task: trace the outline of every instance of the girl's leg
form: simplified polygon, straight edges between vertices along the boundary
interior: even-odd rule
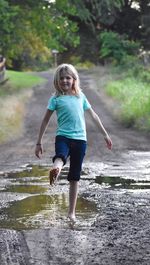
[[[71,221],[75,222],[75,212],[77,200],[78,190],[78,188],[80,177],[82,166],[83,159],[85,155],[86,147],[86,142],[81,140],[71,140],[70,147],[70,167],[69,169],[68,178],[67,178],[70,184],[69,191],[69,206],[68,217],[69,217]]]
[[[49,173],[49,175],[50,185],[51,185],[57,180],[63,166],[66,162],[69,152],[68,139],[66,137],[60,136],[56,136],[55,147],[55,156],[53,158],[53,166]]]
[[[69,205],[68,216],[71,221],[75,222],[75,212],[77,199],[78,191],[78,181],[72,181],[74,180],[70,181],[69,182],[70,185],[69,190]]]
[[[53,183],[57,180],[63,166],[63,162],[61,158],[56,158],[55,160],[52,168],[49,172],[49,177],[50,185],[55,184]]]

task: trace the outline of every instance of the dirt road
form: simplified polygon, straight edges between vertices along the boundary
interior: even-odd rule
[[[41,265],[68,265],[72,264],[79,265],[104,265],[108,264],[113,265],[128,265],[133,264],[146,265],[150,264],[150,230],[149,226],[150,216],[150,190],[148,185],[150,181],[150,150],[149,137],[135,130],[125,128],[114,119],[112,115],[112,104],[109,108],[109,100],[102,90],[97,90],[95,83],[90,74],[86,72],[81,72],[80,74],[83,91],[86,95],[103,122],[113,141],[113,150],[110,151],[105,148],[105,143],[102,136],[98,132],[91,120],[87,117],[88,147],[84,165],[88,182],[89,188],[81,181],[80,195],[89,201],[96,203],[97,209],[94,220],[90,225],[86,224],[71,228],[68,226],[53,226],[27,230],[0,229],[0,264],[14,264],[28,265],[32,264]],[[34,155],[34,147],[41,120],[44,114],[48,99],[52,92],[52,74],[49,72],[44,72],[39,74],[47,78],[47,83],[42,87],[37,87],[33,89],[33,94],[26,107],[23,135],[18,139],[11,140],[10,142],[0,146],[0,165],[1,177],[5,173],[16,169],[25,164],[51,164],[51,158],[54,152],[54,140],[56,125],[56,117],[54,114],[43,140],[44,148],[43,158],[38,162]],[[120,186],[123,179],[133,181],[140,181],[140,188],[133,189]],[[111,176],[115,179],[120,181],[112,184]],[[147,183],[147,187],[141,188],[145,180]],[[95,176],[99,185],[95,185]],[[102,178],[105,182],[100,182]]]

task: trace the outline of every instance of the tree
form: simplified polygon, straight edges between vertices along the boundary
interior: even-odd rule
[[[141,14],[141,40],[144,47],[148,50],[150,49],[150,1],[148,0],[143,0],[145,1],[140,0],[139,3],[140,10]]]
[[[117,13],[121,6],[122,0],[115,0],[117,1],[109,0],[100,0],[102,1],[96,0],[91,1],[89,0],[69,0],[69,2],[71,2],[77,7],[75,8],[79,11],[75,15],[71,17],[72,20],[77,22],[78,23],[80,38],[80,45],[77,50],[77,52],[81,54],[81,59],[85,60],[88,59],[93,62],[95,63],[99,61],[98,57],[100,44],[99,43],[99,33],[106,29],[110,29],[115,20]],[[85,46],[86,44],[86,48],[85,50]]]
[[[78,52],[82,60],[88,59],[94,62],[94,63],[98,61],[98,56],[101,43],[100,44],[99,34],[105,30],[114,32],[128,36],[129,40],[141,41],[144,48],[149,48],[150,24],[150,11],[149,0],[135,0],[106,0],[54,0],[40,0],[36,1],[32,0],[0,0],[0,37],[0,51],[7,59],[7,63],[8,65],[18,69],[25,65],[31,65],[35,64],[39,61],[40,64],[50,61],[52,49],[56,49],[61,53],[65,51]]]
[[[113,30],[121,34],[126,34],[132,39],[142,39],[143,31],[147,32],[147,38],[148,36],[149,20],[148,18],[150,14],[150,9],[149,0],[118,0],[112,1],[114,0],[92,0],[94,1],[86,0],[70,0],[76,7],[79,11],[75,20],[78,19],[79,25],[83,23],[88,30],[92,30],[96,37],[96,33],[107,29],[109,30]]]
[[[78,29],[77,24],[69,19],[69,15],[74,13],[76,11],[74,7],[68,4],[67,0],[59,0],[53,3],[51,2],[40,0],[36,2],[32,0],[23,1],[19,0],[2,0],[0,5],[1,21],[1,40],[0,47],[1,51],[7,59],[7,63],[11,66],[20,69],[23,63],[30,64],[31,61],[37,61],[41,54],[46,58],[47,56],[47,62],[50,58],[50,50],[55,48],[60,51],[66,50],[69,46],[75,47],[79,42],[79,38],[76,34]]]
[[[12,42],[12,41],[14,34],[16,23],[17,17],[19,12],[19,8],[16,6],[11,7],[8,2],[9,1],[3,0],[1,0],[0,3],[0,37],[1,35],[0,42],[0,52],[4,54],[5,55],[11,50]]]

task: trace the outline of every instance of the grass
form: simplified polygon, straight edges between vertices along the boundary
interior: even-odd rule
[[[41,84],[45,82],[45,79],[29,73],[10,71],[6,71],[6,78],[10,79],[2,85],[0,85],[0,104],[1,108],[0,115],[0,143],[2,143],[15,138],[19,136],[22,132],[23,126],[23,119],[25,111],[25,104],[26,102],[32,94],[32,92],[31,88],[34,86]]]
[[[142,65],[138,65],[138,64],[132,67],[125,68],[117,66],[115,68],[110,65],[106,65],[105,67],[97,67],[92,71],[92,75],[95,81],[95,85],[100,94],[110,110],[117,119],[123,124],[127,127],[134,127],[140,130],[145,130],[146,132],[150,132],[150,86],[149,88],[150,80],[150,68],[145,69]]]
[[[0,102],[1,107],[0,118],[1,121],[0,126],[0,143],[13,139],[13,140],[21,134],[23,127],[23,119],[25,111],[25,103],[28,97],[29,98],[31,94],[31,92],[27,91],[29,92],[24,92],[24,93],[17,96],[12,95],[12,96],[5,97],[5,99],[4,101],[1,97]]]
[[[25,72],[20,72],[8,70],[6,72],[6,78],[8,78],[8,80],[5,84],[1,85],[0,86],[0,95],[1,97],[20,92],[22,90],[30,88],[36,85],[41,84],[46,80],[38,76],[31,73]]]
[[[123,122],[127,127],[133,126],[139,129],[143,129],[149,131],[150,131],[150,94],[149,83],[144,81],[141,77],[141,75],[134,77],[134,73],[132,76],[130,70],[130,75],[126,75],[122,78],[118,80],[112,81],[107,84],[105,88],[108,95],[117,100],[117,104],[119,105],[119,110],[117,114],[119,120]]]

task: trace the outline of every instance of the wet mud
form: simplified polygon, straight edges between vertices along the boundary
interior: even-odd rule
[[[56,121],[55,115],[44,139],[44,157],[38,161],[34,156],[34,146],[37,133],[47,102],[51,81],[51,76],[50,72],[40,73],[48,79],[48,83],[43,87],[34,88],[32,97],[26,107],[24,126],[24,134],[18,139],[1,145],[0,162],[0,265],[28,265],[32,264],[39,265],[93,265],[150,265],[150,259],[150,174],[150,155],[149,136],[122,126],[111,115],[112,111],[108,107],[109,100],[102,91],[93,90],[95,83],[90,73],[82,72],[81,76],[84,92],[93,104],[96,111],[101,117],[113,140],[113,148],[111,152],[106,149],[104,140],[87,117],[88,147],[81,177],[77,207],[77,221],[74,226],[67,220],[68,198],[68,183],[66,179],[68,168],[68,164],[63,170],[57,185],[49,188],[48,174],[54,150],[54,140]]]

